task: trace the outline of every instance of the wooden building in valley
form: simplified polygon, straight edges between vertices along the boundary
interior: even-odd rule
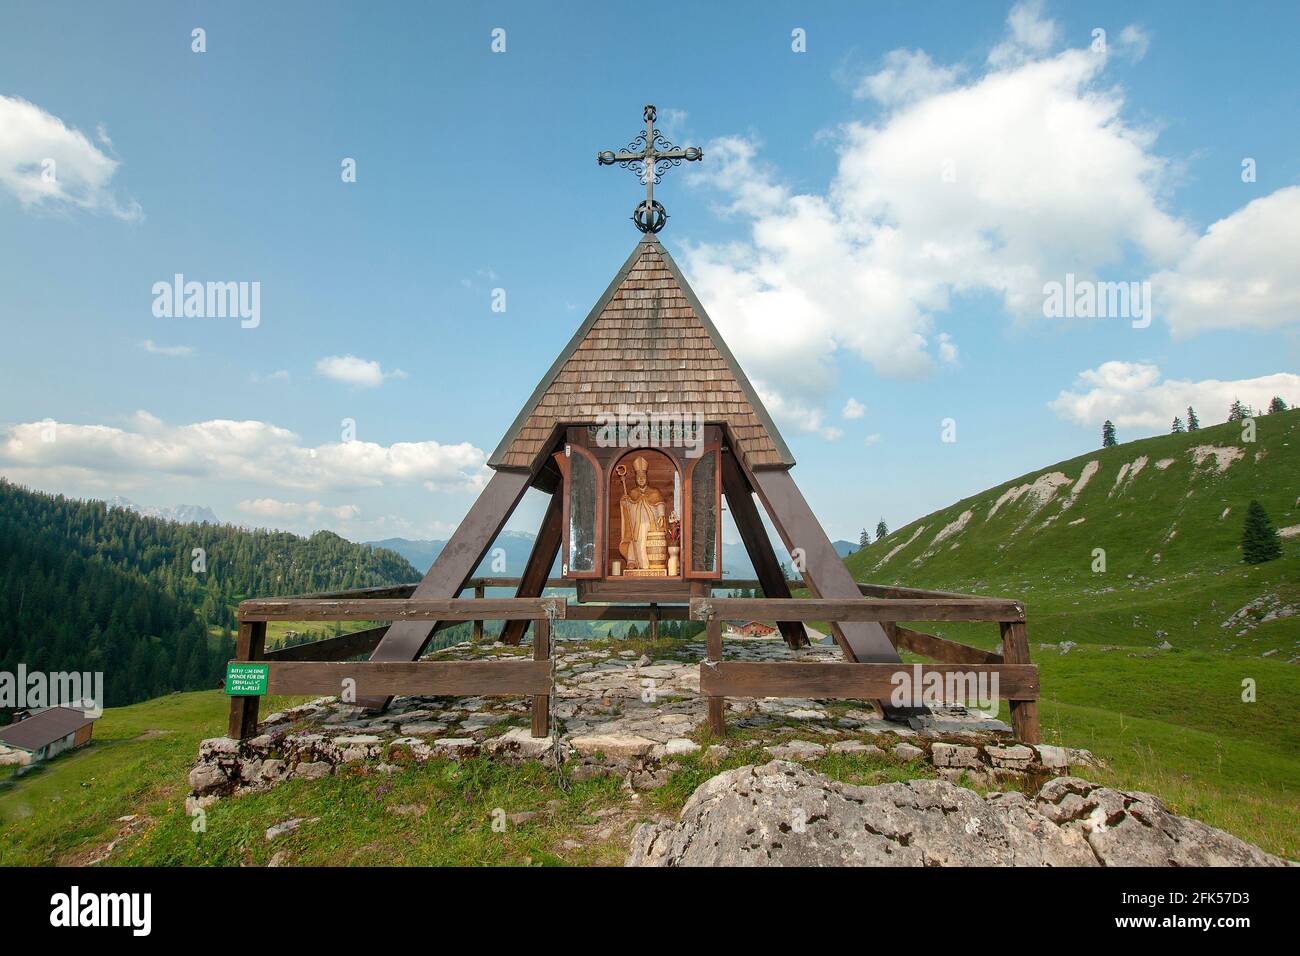
[[[13,723],[0,728],[0,744],[16,756],[10,762],[26,765],[40,762],[63,752],[84,746],[91,741],[95,718],[76,708],[64,707],[53,707],[33,712],[20,711]]]

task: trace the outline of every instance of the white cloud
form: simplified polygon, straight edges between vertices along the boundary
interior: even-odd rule
[[[892,106],[931,96],[948,89],[954,84],[958,74],[957,68],[937,66],[923,50],[896,49],[885,55],[883,69],[862,79],[854,95],[858,99],[871,98],[886,106]]]
[[[56,487],[78,480],[97,485],[114,476],[170,476],[320,491],[424,483],[435,489],[480,488],[486,480],[485,453],[469,443],[399,442],[388,445],[356,441],[307,446],[290,430],[260,421],[214,420],[173,427],[146,412],[137,412],[130,428],[33,421],[0,429],[0,463],[13,478]]]
[[[1007,18],[1008,36],[989,53],[988,61],[991,66],[1000,67],[1017,64],[1029,58],[1047,53],[1057,41],[1059,30],[1055,22],[1043,17],[1041,0],[1026,0],[1013,6]]]
[[[848,349],[886,376],[920,376],[959,359],[956,342],[933,326],[957,293],[991,293],[1020,322],[1042,321],[1043,284],[1066,275],[1094,276],[1138,256],[1150,267],[1165,268],[1179,260],[1196,239],[1193,230],[1161,207],[1168,163],[1153,153],[1154,131],[1123,120],[1123,92],[1102,78],[1107,57],[1084,48],[1050,52],[1057,30],[1033,5],[1020,5],[1008,17],[1009,45],[995,58],[999,65],[976,75],[907,80],[908,71],[944,70],[910,50],[888,59],[876,91],[892,105],[872,121],[849,122],[841,131],[837,172],[824,193],[798,192],[760,160],[757,141],[729,136],[708,144],[709,161],[690,177],[717,190],[721,210],[749,225],[747,241],[689,246],[683,256],[694,287],[762,395],[779,394],[784,413],[773,416],[802,428],[836,388],[836,351]]]
[[[881,439],[881,433],[873,433],[868,435],[864,439],[864,445],[867,447],[872,447],[879,443]]]
[[[139,220],[143,211],[135,201],[120,203],[109,189],[119,163],[94,146],[85,135],[34,104],[20,98],[0,95],[0,186],[12,193],[24,207],[75,207],[95,212],[104,212],[126,220]],[[111,149],[111,142],[101,124],[99,136],[101,142]]]
[[[1135,25],[1130,24],[1122,29],[1119,36],[1120,49],[1134,62],[1141,60],[1149,50],[1149,37],[1143,30]]]
[[[767,410],[774,418],[804,432],[817,434],[827,440],[834,441],[842,437],[842,430],[826,423],[826,415],[822,409],[787,398],[785,394],[764,389],[761,385],[756,385],[760,399]]]
[[[259,498],[239,502],[238,507],[242,512],[274,521],[291,521],[329,517],[344,521],[355,520],[360,514],[360,508],[352,504],[337,506],[326,506],[315,500],[303,503],[284,501],[271,498]]]
[[[151,354],[173,357],[190,357],[196,353],[193,347],[183,345],[167,346],[162,346],[155,343],[150,339],[146,339],[139,345],[142,349]]]
[[[1300,374],[1280,373],[1247,379],[1225,381],[1210,379],[1199,381],[1162,379],[1159,367],[1149,362],[1111,361],[1080,373],[1073,390],[1064,390],[1047,405],[1061,418],[1085,426],[1099,426],[1108,418],[1117,426],[1163,431],[1169,428],[1175,415],[1185,419],[1188,406],[1194,407],[1203,426],[1226,421],[1230,404],[1237,399],[1258,410],[1266,408],[1273,395],[1281,396],[1290,404],[1300,399]]]
[[[850,420],[860,419],[864,417],[866,410],[866,406],[851,396],[847,400],[841,412],[843,419]]]
[[[389,378],[406,378],[406,373],[399,369],[385,372],[379,362],[363,359],[350,354],[341,356],[330,356],[319,359],[315,366],[317,372],[333,380],[358,388],[376,388]]]
[[[1234,328],[1269,329],[1300,321],[1300,269],[1296,269],[1300,240],[1300,186],[1290,186],[1258,199],[1211,225],[1175,267],[1152,276],[1153,307],[1159,317],[1162,313],[1174,335],[1180,336],[1213,329]]]
[[[959,354],[958,348],[948,332],[941,332],[937,337],[937,346],[940,359],[946,364],[955,364],[958,362]]]

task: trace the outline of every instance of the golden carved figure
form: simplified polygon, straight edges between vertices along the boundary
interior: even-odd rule
[[[628,570],[666,574],[666,505],[662,494],[647,483],[648,465],[644,457],[639,456],[634,460],[635,486],[629,491],[627,487],[625,465],[619,464],[614,472],[623,480],[623,493],[620,503],[621,528],[619,550],[627,560]]]

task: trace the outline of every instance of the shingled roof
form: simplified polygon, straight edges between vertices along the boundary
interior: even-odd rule
[[[594,423],[600,413],[616,413],[620,405],[641,413],[700,413],[706,423],[726,423],[736,447],[751,467],[791,467],[795,462],[753,388],[670,255],[652,234],[641,239],[592,311],[543,378],[487,463],[493,468],[531,469],[560,424]]]
[[[63,707],[54,707],[33,714],[29,717],[16,723],[0,728],[0,741],[9,746],[33,752],[73,733],[96,720],[85,715],[81,710]]]

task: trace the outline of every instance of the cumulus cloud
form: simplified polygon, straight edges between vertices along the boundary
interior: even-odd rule
[[[330,517],[343,521],[351,521],[360,515],[360,508],[352,504],[337,506],[326,506],[315,500],[303,503],[277,500],[272,498],[259,498],[239,502],[238,507],[242,512],[272,521],[291,521],[324,517]]]
[[[145,339],[140,346],[143,350],[151,354],[161,355],[171,357],[190,357],[196,352],[192,347],[183,345],[167,346],[158,345],[152,339]]]
[[[865,406],[855,398],[851,397],[847,399],[841,413],[843,418],[849,420],[860,419],[864,417],[866,410]]]
[[[125,220],[139,220],[143,211],[135,201],[119,201],[109,187],[120,164],[95,146],[83,133],[32,103],[20,98],[0,95],[0,186],[14,195],[23,207],[76,208],[109,214]],[[101,143],[110,149],[112,145],[102,124],[97,135]]]
[[[1260,198],[1211,225],[1174,268],[1152,276],[1153,306],[1158,317],[1162,312],[1174,335],[1181,336],[1208,330],[1228,328],[1271,329],[1300,320],[1300,271],[1295,267],[1300,246],[1300,186],[1290,186]]]
[[[885,55],[883,68],[879,72],[869,75],[862,80],[855,92],[857,99],[869,98],[887,106],[893,106],[936,94],[950,88],[957,79],[958,69],[936,65],[923,50],[896,49]]]
[[[837,351],[856,353],[884,376],[921,376],[958,361],[960,343],[934,326],[955,295],[990,292],[1018,322],[1042,321],[1043,285],[1068,273],[1091,278],[1138,255],[1150,269],[1172,268],[1195,242],[1195,232],[1161,206],[1169,164],[1153,152],[1154,131],[1123,119],[1123,92],[1103,78],[1107,55],[1087,48],[1051,51],[1060,33],[1035,4],[1021,4],[1008,17],[1007,38],[985,68],[968,75],[933,62],[920,51],[895,51],[861,89],[886,106],[874,119],[849,122],[839,130],[837,171],[825,192],[798,191],[762,160],[756,139],[726,136],[707,145],[708,169],[692,170],[692,180],[716,191],[719,209],[749,227],[745,241],[689,246],[683,256],[695,289],[760,391],[781,398],[778,420],[816,431],[816,413],[835,388]]]
[[[1300,374],[1281,373],[1240,380],[1201,380],[1163,379],[1158,365],[1147,362],[1111,361],[1080,373],[1072,390],[1064,390],[1047,406],[1062,418],[1083,426],[1100,426],[1107,418],[1119,426],[1163,431],[1169,428],[1174,417],[1185,417],[1188,406],[1194,407],[1202,423],[1208,425],[1226,420],[1229,407],[1237,399],[1257,410],[1266,408],[1272,396],[1281,396],[1290,404],[1300,398]]]
[[[1059,29],[1055,22],[1044,17],[1041,0],[1029,0],[1014,5],[1007,19],[1008,34],[1004,40],[992,49],[988,57],[989,65],[999,67],[1020,63],[1029,58],[1046,53],[1058,41]]]
[[[1135,25],[1128,25],[1121,30],[1119,37],[1119,42],[1122,52],[1135,62],[1142,59],[1146,54],[1149,48],[1149,37],[1143,30]]]
[[[332,491],[384,486],[394,483],[424,483],[433,490],[481,487],[486,480],[485,453],[470,443],[444,444],[435,441],[399,442],[388,445],[355,441],[306,446],[294,432],[262,421],[213,420],[186,425],[170,425],[144,411],[136,413],[129,428],[40,421],[0,428],[0,462],[15,479],[58,485],[75,480],[95,484],[112,477],[161,475],[223,481],[247,481],[269,486],[317,491]]]
[[[400,379],[406,377],[406,373],[399,369],[385,372],[379,362],[364,359],[348,354],[348,355],[324,357],[317,361],[315,368],[318,373],[333,380],[357,388],[372,388],[380,386],[388,379]]]

